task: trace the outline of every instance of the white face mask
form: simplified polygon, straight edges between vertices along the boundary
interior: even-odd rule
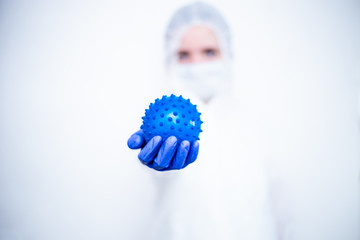
[[[177,90],[183,90],[196,95],[199,98],[204,101],[208,101],[214,97],[225,92],[229,90],[231,79],[230,65],[228,61],[220,60],[210,61],[210,62],[187,64],[177,64],[170,69],[171,85]]]

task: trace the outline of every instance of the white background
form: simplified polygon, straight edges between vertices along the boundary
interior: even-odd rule
[[[136,160],[136,153],[129,150],[126,145],[128,136],[139,128],[144,110],[152,100],[160,96],[164,79],[164,32],[169,19],[175,10],[187,2],[156,0],[145,1],[1,1],[0,6],[0,239],[117,239],[132,236],[142,224],[128,226],[147,218],[145,196],[153,195],[153,188],[146,181],[148,173]],[[277,213],[289,239],[359,239],[359,148],[360,44],[360,3],[356,1],[243,1],[210,1],[225,15],[232,29],[237,81],[235,85],[239,98],[253,108],[259,119],[259,129],[262,134],[263,155],[268,164],[271,182],[280,193]]]

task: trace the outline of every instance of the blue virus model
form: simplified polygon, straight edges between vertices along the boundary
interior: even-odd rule
[[[155,103],[151,103],[148,109],[145,110],[145,116],[141,118],[144,120],[141,128],[143,131],[147,142],[153,137],[159,135],[164,140],[170,136],[174,136],[178,139],[178,143],[184,140],[188,140],[190,143],[199,140],[199,134],[202,132],[201,127],[202,122],[200,118],[201,113],[197,112],[196,106],[191,103],[189,99],[184,99],[181,95],[178,97],[172,94],[170,97],[164,96],[160,99],[156,99]]]

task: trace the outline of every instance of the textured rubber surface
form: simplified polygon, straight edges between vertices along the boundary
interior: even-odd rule
[[[181,95],[178,97],[172,94],[171,96],[164,96],[160,99],[156,99],[155,102],[150,104],[149,109],[145,109],[145,116],[142,117],[143,121],[141,128],[143,131],[147,143],[153,136],[161,136],[164,140],[170,136],[174,136],[179,140],[176,142],[180,143],[184,140],[188,140],[190,142],[198,141],[200,132],[202,132],[201,127],[202,122],[200,118],[201,113],[198,112],[196,106],[191,103],[189,99],[184,99]]]

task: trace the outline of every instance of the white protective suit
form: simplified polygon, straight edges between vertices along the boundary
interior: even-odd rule
[[[188,239],[246,239],[269,240],[276,239],[276,235],[269,200],[266,176],[259,155],[258,142],[250,112],[231,96],[230,85],[231,87],[230,74],[225,74],[224,69],[230,70],[231,59],[230,50],[230,35],[226,23],[216,10],[204,3],[195,3],[179,10],[170,23],[167,33],[167,58],[170,82],[170,92],[191,99],[201,113],[203,133],[200,134],[200,149],[198,157],[194,163],[179,171],[158,172],[152,169],[148,169],[155,175],[155,181],[159,189],[159,197],[154,208],[155,219],[152,224],[151,236],[155,239]],[[182,34],[190,27],[199,24],[211,27],[219,38],[222,56],[221,64],[227,64],[228,68],[221,68],[218,73],[228,79],[222,79],[204,92],[194,88],[202,84],[186,84],[179,73],[181,66],[176,63],[175,56]],[[189,68],[198,67],[211,70],[214,62],[184,66]],[[215,94],[206,106],[200,98],[204,95]]]

